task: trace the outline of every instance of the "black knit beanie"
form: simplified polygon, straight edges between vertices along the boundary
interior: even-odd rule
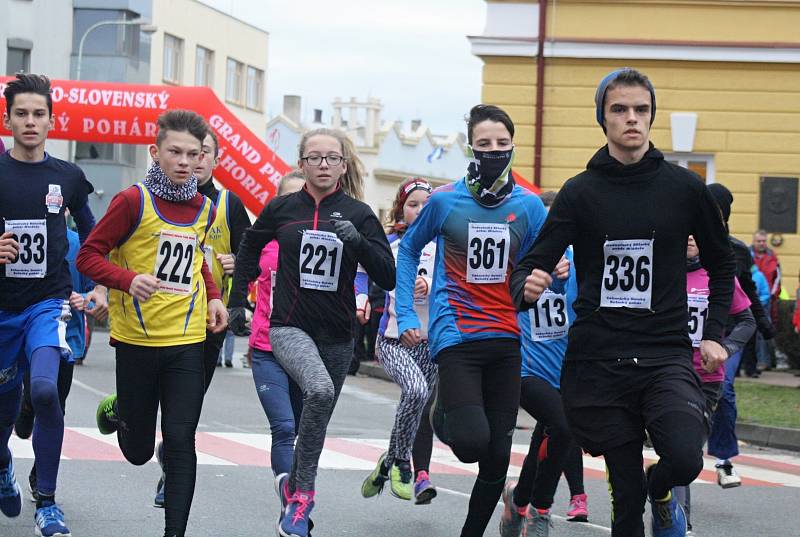
[[[730,190],[723,185],[718,183],[713,183],[707,187],[710,192],[715,199],[721,211],[724,220],[727,224],[731,213],[731,206],[734,199]]]

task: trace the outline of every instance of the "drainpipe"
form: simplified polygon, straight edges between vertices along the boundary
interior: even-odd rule
[[[543,119],[543,111],[544,105],[543,101],[545,64],[544,51],[546,27],[546,20],[548,0],[539,0],[538,43],[538,50],[536,72],[537,73],[536,86],[535,129],[534,152],[534,184],[537,188],[541,187],[541,166]]]

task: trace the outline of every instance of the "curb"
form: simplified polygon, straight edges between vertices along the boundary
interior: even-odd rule
[[[800,452],[800,429],[773,427],[755,424],[738,422],[736,426],[736,432],[738,439],[753,445]],[[360,364],[359,373],[369,377],[381,379],[390,382],[394,382],[378,363],[367,361]],[[527,418],[527,414],[521,413],[523,415]]]
[[[736,432],[738,439],[754,445],[766,447],[796,451],[800,451],[800,429],[764,426],[756,424],[738,422],[736,426]]]
[[[377,361],[361,361],[358,373],[369,377],[376,378],[390,382],[394,382],[391,378]]]

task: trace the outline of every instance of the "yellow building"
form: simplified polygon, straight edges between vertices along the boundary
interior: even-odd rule
[[[482,100],[505,108],[515,121],[517,150],[516,169],[525,176],[538,181],[543,189],[556,189],[567,179],[584,169],[590,157],[606,140],[595,120],[594,93],[599,80],[612,69],[630,65],[648,74],[656,89],[657,111],[651,140],[670,160],[695,170],[709,182],[719,182],[730,188],[735,197],[730,223],[732,232],[749,245],[752,232],[759,228],[761,184],[764,177],[794,178],[795,187],[800,173],[800,1],[780,0],[550,0],[543,4],[522,0],[487,0],[487,20],[483,35],[470,37],[473,53],[484,61]],[[784,288],[795,290],[800,262],[800,236],[795,229],[772,237],[783,268]],[[535,163],[537,88],[541,93],[540,164]],[[790,216],[796,217],[797,196],[772,195],[771,208],[789,200]],[[537,87],[537,72],[543,73],[541,89]],[[541,42],[545,54],[540,59],[538,52]]]

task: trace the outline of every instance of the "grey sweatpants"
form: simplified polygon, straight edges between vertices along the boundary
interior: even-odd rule
[[[290,490],[314,491],[319,458],[323,449],[328,423],[332,415],[348,371],[354,351],[353,341],[334,344],[317,344],[305,331],[292,327],[271,327],[270,332],[270,340],[274,356],[286,372],[299,386],[303,394],[303,408],[299,424],[292,468],[288,485]]]

